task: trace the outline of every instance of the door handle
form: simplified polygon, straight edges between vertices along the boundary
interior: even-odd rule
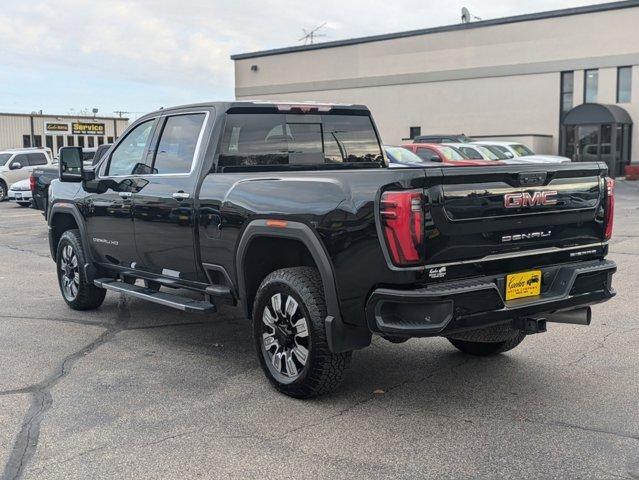
[[[129,198],[133,196],[132,192],[128,192],[124,191],[126,192],[120,192],[118,193],[121,198]]]
[[[189,198],[189,193],[183,192],[176,192],[172,194],[172,197],[177,200],[184,200]]]

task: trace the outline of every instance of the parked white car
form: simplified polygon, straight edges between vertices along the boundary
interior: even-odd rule
[[[33,169],[38,166],[51,166],[53,162],[48,149],[26,148],[0,151],[0,202],[7,198],[9,189],[13,184],[19,181],[28,179]]]
[[[30,181],[29,179],[23,180],[13,183],[8,192],[8,199],[11,201],[15,201],[19,206],[27,207],[31,205],[32,199],[32,193],[30,187]]]
[[[519,163],[523,162],[540,163],[567,163],[571,162],[571,159],[562,156],[548,155],[537,155],[529,148],[522,144],[514,142],[498,141],[474,141],[473,144],[486,146],[495,152],[500,151],[506,155],[510,154],[512,159],[516,159],[518,162],[508,162],[511,163]]]

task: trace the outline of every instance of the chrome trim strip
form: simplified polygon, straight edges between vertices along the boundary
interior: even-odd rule
[[[603,242],[599,243],[595,243],[570,247],[548,247],[535,250],[510,252],[501,254],[494,254],[483,257],[455,262],[432,264],[428,264],[418,268],[420,269],[428,269],[438,267],[460,265],[484,262],[501,260],[506,259],[532,255],[541,255],[549,253],[552,253],[597,247],[603,247],[609,244],[607,242]]]

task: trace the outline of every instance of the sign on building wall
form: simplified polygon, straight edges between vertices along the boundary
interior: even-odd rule
[[[44,127],[45,134],[68,134],[70,130],[70,125],[67,123],[63,123],[45,122]]]
[[[72,122],[72,133],[75,135],[105,135],[105,124],[103,123]]]

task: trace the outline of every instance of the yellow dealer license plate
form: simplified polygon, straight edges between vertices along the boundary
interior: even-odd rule
[[[529,271],[507,275],[506,280],[506,300],[521,298],[539,295],[541,291],[541,271],[538,270]]]

